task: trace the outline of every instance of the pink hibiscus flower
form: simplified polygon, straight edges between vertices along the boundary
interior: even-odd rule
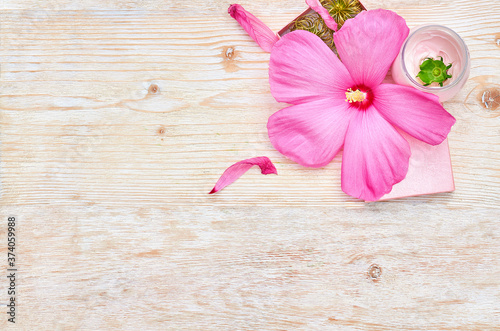
[[[272,94],[278,102],[285,102],[293,105],[276,112],[270,117],[267,125],[269,137],[274,147],[285,156],[306,167],[323,167],[329,163],[343,147],[341,176],[342,190],[349,195],[368,201],[375,201],[391,191],[393,185],[404,179],[407,173],[411,151],[408,143],[397,130],[401,129],[412,136],[431,145],[441,144],[456,121],[440,104],[437,96],[425,93],[409,87],[382,83],[409,32],[404,19],[391,11],[379,9],[362,12],[352,19],[347,20],[341,29],[333,35],[341,61],[318,36],[305,31],[295,31],[287,34],[272,47],[269,71],[269,77]]]

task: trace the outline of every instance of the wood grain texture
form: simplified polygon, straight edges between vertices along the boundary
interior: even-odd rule
[[[0,329],[39,330],[500,330],[500,99],[494,97],[500,92],[500,3],[496,1],[407,0],[363,1],[367,8],[390,8],[405,17],[410,27],[425,23],[440,23],[456,30],[468,44],[472,60],[471,76],[463,90],[444,107],[458,119],[449,137],[456,192],[368,204],[346,196],[340,189],[340,157],[323,169],[306,169],[285,159],[270,145],[265,128],[269,115],[285,106],[272,99],[267,79],[268,54],[263,52],[227,14],[228,1],[81,0],[5,1],[0,4],[0,137],[1,223],[10,215],[18,217],[19,244],[18,321],[14,327],[0,314]],[[306,7],[302,0],[285,1],[241,0],[241,4],[277,32]],[[270,157],[278,168],[279,176],[262,176],[256,168],[213,197],[207,194],[226,167],[242,159],[262,155]],[[0,226],[0,267],[6,264],[6,226]],[[7,280],[0,272],[0,304],[7,303]]]

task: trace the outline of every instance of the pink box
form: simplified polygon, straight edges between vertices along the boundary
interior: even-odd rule
[[[414,196],[448,192],[454,191],[455,189],[452,167],[447,139],[438,146],[432,146],[418,140],[401,131],[399,132],[406,138],[410,145],[412,155],[409,162],[409,169],[406,178],[398,184],[394,185],[392,191],[382,197],[379,201]],[[277,33],[280,37],[287,33],[295,20],[313,11],[309,8]],[[383,83],[394,83],[392,77],[389,73]],[[360,3],[363,10],[367,9]]]
[[[278,35],[281,37],[285,34],[289,32],[289,30],[293,24],[293,22],[299,18],[312,12],[315,12],[310,8],[309,8],[299,15],[292,21],[278,32]],[[362,3],[360,1],[359,3],[362,10],[366,10],[366,9]]]
[[[409,169],[406,178],[398,184],[394,185],[391,192],[383,196],[380,200],[386,200],[405,197],[455,191],[455,187],[447,138],[441,145],[433,146],[429,145],[410,136],[403,132],[400,133],[406,138],[410,145],[412,155],[409,162]]]

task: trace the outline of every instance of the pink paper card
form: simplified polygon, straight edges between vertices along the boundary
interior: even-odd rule
[[[409,169],[406,178],[398,184],[394,185],[391,192],[383,196],[380,200],[385,200],[413,196],[455,191],[455,187],[447,138],[441,145],[433,146],[429,145],[410,136],[403,132],[400,133],[409,141],[412,154],[409,163]]]

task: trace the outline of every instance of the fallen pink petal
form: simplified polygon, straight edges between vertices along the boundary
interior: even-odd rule
[[[237,4],[233,4],[229,6],[228,12],[244,29],[253,40],[266,52],[270,52],[274,45],[280,38],[268,27],[260,20],[250,13],[244,9],[241,5]]]
[[[260,167],[261,173],[265,175],[270,174],[277,174],[277,170],[272,162],[268,157],[262,156],[248,159],[240,161],[232,165],[226,169],[212,190],[209,194],[215,193],[221,190],[235,181],[248,171],[252,167],[256,165]]]

